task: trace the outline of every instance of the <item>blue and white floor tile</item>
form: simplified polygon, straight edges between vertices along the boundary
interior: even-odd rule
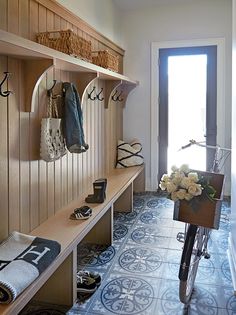
[[[196,283],[196,288],[189,309],[185,310],[183,304],[179,302],[178,291],[178,271],[183,245],[176,240],[176,234],[184,229],[184,223],[173,221],[173,202],[164,198],[153,195],[144,194],[135,196],[134,201],[135,212],[131,214],[117,213],[114,218],[114,244],[122,243],[116,253],[109,270],[105,276],[101,286],[93,297],[83,305],[74,306],[72,314],[79,314],[79,311],[87,311],[86,315],[99,314],[146,314],[157,315],[178,314],[201,315],[210,314],[214,315],[233,314],[236,309],[236,299],[233,295],[233,290],[228,261],[225,255],[229,230],[229,222],[230,206],[226,202],[223,206],[221,222],[219,231],[213,231],[209,245],[209,252],[211,249],[211,260],[202,259],[200,263]]]
[[[176,240],[177,233],[184,230],[184,223],[173,220],[173,202],[154,193],[146,193],[134,195],[134,211],[130,213],[114,213],[114,238],[112,246],[106,246],[86,244],[78,245],[78,269],[86,269],[99,272],[102,278],[102,283],[95,293],[87,299],[79,298],[77,303],[65,315],[133,315],[137,314],[144,315],[236,315],[236,298],[233,294],[233,289],[228,260],[225,254],[228,246],[228,236],[230,229],[230,202],[223,202],[220,226],[219,231],[213,231],[209,243],[210,260],[202,259],[199,265],[195,289],[190,305],[187,310],[179,300],[178,292],[179,288],[178,273],[183,244]]]

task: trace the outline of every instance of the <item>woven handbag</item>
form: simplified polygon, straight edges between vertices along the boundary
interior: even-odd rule
[[[55,100],[51,94],[48,98],[47,118],[42,118],[41,125],[41,130],[40,151],[40,155],[43,160],[47,162],[55,161],[67,153],[67,150],[65,145],[65,141],[62,129],[62,119],[58,117],[58,112],[57,108],[56,99]]]

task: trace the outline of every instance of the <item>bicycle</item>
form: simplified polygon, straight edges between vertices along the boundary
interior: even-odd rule
[[[180,264],[179,273],[179,298],[181,302],[187,305],[189,304],[193,291],[199,263],[202,257],[209,259],[210,255],[207,250],[207,246],[210,235],[211,229],[206,227],[185,223],[185,232],[179,232],[177,235],[177,240],[184,243]],[[215,173],[219,173],[230,153],[231,149],[226,148],[222,148],[218,145],[214,146],[208,145],[203,142],[198,142],[194,140],[190,140],[188,144],[180,148],[182,150],[189,147],[193,145],[197,145],[206,148],[213,149],[215,150],[215,154],[212,167],[210,172]],[[228,152],[224,154],[224,152]]]

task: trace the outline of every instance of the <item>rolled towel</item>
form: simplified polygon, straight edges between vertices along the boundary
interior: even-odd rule
[[[0,303],[8,304],[15,300],[17,296],[35,280],[52,262],[60,252],[61,247],[59,243],[55,241],[41,238],[24,234],[14,231],[7,239],[0,244]]]

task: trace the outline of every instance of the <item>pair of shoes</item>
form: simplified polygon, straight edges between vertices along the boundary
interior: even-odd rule
[[[92,209],[90,207],[86,206],[82,206],[82,207],[74,209],[74,212],[70,215],[70,219],[75,220],[80,220],[87,219],[92,216]]]
[[[106,178],[102,178],[98,179],[93,182],[93,186],[94,194],[91,194],[86,197],[85,200],[88,203],[103,203],[106,198],[106,194],[107,180]]]
[[[101,278],[99,274],[91,271],[86,271],[82,270],[77,273],[77,294],[80,293],[94,293],[101,282]]]

